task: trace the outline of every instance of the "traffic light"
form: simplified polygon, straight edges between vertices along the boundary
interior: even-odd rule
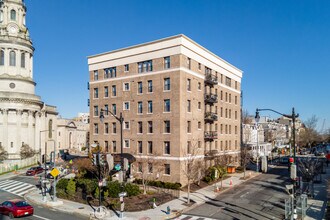
[[[102,166],[106,165],[107,160],[106,159],[106,155],[104,154],[99,154],[99,164]]]
[[[92,154],[92,164],[96,166],[99,164],[99,154]]]

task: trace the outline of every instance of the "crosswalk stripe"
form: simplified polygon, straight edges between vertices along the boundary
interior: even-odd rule
[[[6,180],[4,181],[0,181],[0,190],[3,190],[8,192],[22,197],[29,191],[35,187],[36,186],[28,183],[26,183],[13,180]]]

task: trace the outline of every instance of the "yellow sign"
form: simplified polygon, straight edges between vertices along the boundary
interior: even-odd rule
[[[53,170],[49,173],[54,177],[55,177],[59,175],[60,173],[60,171],[56,168],[52,169]]]

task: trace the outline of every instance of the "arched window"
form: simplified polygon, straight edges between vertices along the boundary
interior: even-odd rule
[[[0,22],[3,22],[3,12],[4,11],[0,10]]]
[[[21,54],[21,68],[25,68],[25,54],[23,51]]]
[[[13,8],[10,12],[10,16],[11,20],[16,21],[16,12]]]
[[[11,50],[13,51],[10,51],[10,66],[16,66],[16,55],[15,51]]]
[[[49,120],[48,129],[48,136],[51,140],[52,136],[52,129],[53,123],[52,119]]]
[[[1,50],[0,53],[0,65],[4,65],[4,50]]]

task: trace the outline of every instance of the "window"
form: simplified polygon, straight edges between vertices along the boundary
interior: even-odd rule
[[[238,84],[236,80],[235,82],[235,89],[239,88],[238,87]]]
[[[125,64],[124,67],[124,71],[127,72],[129,71],[129,64]]]
[[[107,104],[104,106],[104,115],[108,116],[107,115],[109,114],[109,108]]]
[[[4,65],[4,58],[5,54],[4,56],[4,52],[5,51],[1,50],[0,55],[0,65]]]
[[[124,101],[124,108],[123,106],[124,110],[130,110],[130,104],[127,100],[125,103]]]
[[[148,101],[148,113],[153,113],[153,102],[152,101]]]
[[[128,129],[126,130],[130,129],[130,122],[129,121],[125,121],[124,124],[124,129]]]
[[[11,50],[13,51],[10,51],[10,66],[16,66],[16,55],[15,51]]]
[[[148,154],[153,154],[153,142],[152,141],[148,141]]]
[[[130,147],[130,143],[129,140],[125,139],[127,140],[124,140],[124,146],[125,148],[129,148]]]
[[[226,91],[225,96],[225,102],[229,101],[228,100],[228,93]]]
[[[152,163],[148,163],[148,173],[153,173],[153,167]]]
[[[228,125],[225,125],[225,134],[228,134]]]
[[[231,87],[231,78],[227,77],[226,78],[225,84],[230,87]]]
[[[122,90],[127,91],[131,90],[130,89],[130,84],[128,83],[124,83],[124,89]]]
[[[223,108],[221,106],[220,111],[220,117],[223,117]]]
[[[152,71],[152,60],[148,60],[148,61],[139,62],[138,65],[138,73],[148,72]]]
[[[231,118],[231,109],[229,109],[229,118]]]
[[[220,91],[220,98],[222,102],[223,99],[223,91]]]
[[[142,114],[143,112],[143,105],[141,101],[139,102],[138,103],[138,114]]]
[[[3,22],[3,12],[4,11],[0,10],[0,22]]]
[[[165,120],[164,123],[164,133],[170,133],[170,121],[169,120]]]
[[[96,123],[94,123],[94,134],[98,134],[98,124]]]
[[[153,133],[153,122],[152,121],[148,121],[148,133],[151,133],[149,134]]]
[[[165,154],[169,155],[170,153],[170,142],[169,141],[165,141],[164,144],[164,154]]]
[[[191,154],[191,141],[187,141],[187,154]]]
[[[98,88],[94,88],[94,98],[98,98]]]
[[[117,94],[116,93],[116,85],[112,85],[112,95],[114,98]]]
[[[228,128],[229,128],[228,131],[229,129],[229,134],[231,134],[231,126],[230,124]]]
[[[237,106],[237,96],[235,96],[235,103]]]
[[[187,79],[187,91],[191,91],[191,79]]]
[[[139,121],[138,124],[138,133],[142,134],[143,132],[143,125],[142,121]]]
[[[110,124],[106,123],[104,125],[104,133],[107,134],[109,133],[109,125]]]
[[[116,67],[110,67],[112,68],[108,68],[104,69],[104,78],[115,78],[116,76]]]
[[[191,100],[187,100],[187,112],[191,112]]]
[[[16,12],[13,8],[10,12],[10,18],[12,21],[16,21]]]
[[[143,148],[142,141],[138,141],[138,153],[142,154],[143,152]]]
[[[171,89],[170,86],[170,78],[164,78],[164,90],[167,91]]]
[[[235,111],[235,120],[237,120],[237,111]]]
[[[142,94],[143,92],[143,87],[142,82],[138,82],[138,94]]]
[[[140,162],[138,162],[138,172],[142,173],[143,171],[143,164]]]
[[[94,72],[94,80],[98,80],[98,71],[96,69]]]
[[[153,87],[152,80],[148,80],[148,92],[153,92]]]
[[[223,134],[223,124],[220,124],[220,134]]]
[[[235,128],[235,134],[237,134],[237,130],[238,130],[236,125]]]
[[[115,134],[117,133],[116,124],[116,122],[113,122],[112,125],[112,133]]]
[[[117,150],[116,141],[112,141],[113,152],[116,152]]]
[[[223,75],[222,74],[220,75],[221,81],[219,82],[223,83]]]
[[[213,72],[212,71],[210,68],[206,67],[205,68],[205,75],[209,75]]]
[[[170,112],[170,99],[165,99],[164,102],[164,112]]]
[[[231,94],[229,94],[229,103],[231,103]]]
[[[191,121],[187,121],[187,133],[191,133]]]
[[[108,86],[105,86],[104,89],[104,97],[109,97],[109,95]]]
[[[164,172],[166,175],[170,175],[170,164],[164,164]]]
[[[108,141],[105,141],[104,143],[106,152],[109,152],[109,145]]]
[[[198,129],[201,129],[201,123],[202,122],[198,121]]]
[[[98,116],[99,115],[98,111],[99,113],[98,109],[98,106],[94,106],[94,116]]]
[[[198,90],[201,90],[201,82],[198,82]]]
[[[25,53],[21,53],[21,68],[25,68]]]
[[[170,67],[170,57],[168,56],[169,57],[165,57],[164,60],[164,69],[169,69]]]
[[[191,58],[187,58],[187,63],[188,69],[191,69]]]
[[[198,141],[198,148],[201,148],[202,147],[201,142],[202,141]]]
[[[198,69],[201,70],[201,63],[198,63]]]
[[[112,104],[112,112],[115,116],[116,114],[116,104]]]
[[[198,102],[198,110],[201,110],[201,102]]]

